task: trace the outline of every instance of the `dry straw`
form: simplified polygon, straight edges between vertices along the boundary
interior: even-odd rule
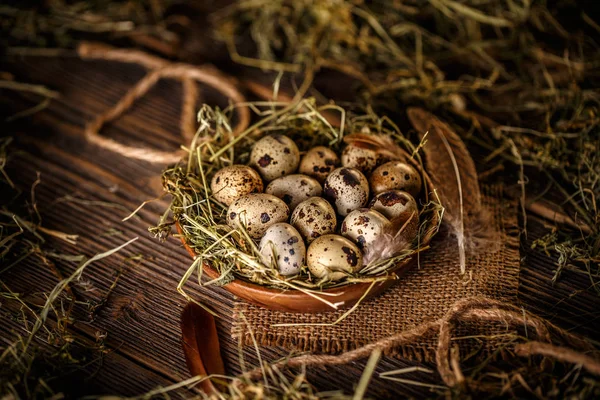
[[[45,398],[53,396],[54,380],[59,376],[65,376],[81,366],[80,362],[89,354],[93,360],[86,360],[91,366],[105,351],[102,338],[98,337],[95,343],[74,334],[70,328],[75,321],[73,312],[75,305],[87,307],[90,314],[94,313],[106,298],[95,304],[93,300],[76,298],[73,288],[80,281],[85,271],[91,264],[117,253],[137,239],[133,239],[89,258],[79,254],[63,254],[52,248],[52,239],[67,243],[71,246],[77,246],[78,236],[45,227],[36,196],[36,188],[42,179],[39,173],[29,191],[23,191],[13,182],[5,168],[20,152],[11,147],[11,137],[0,139],[0,190],[7,200],[0,208],[0,297],[7,326],[3,333],[7,333],[0,344],[0,398]],[[45,297],[43,304],[13,290],[8,274],[19,268],[30,269],[34,266],[50,271],[59,281],[50,292],[41,294]],[[63,277],[61,263],[71,265],[72,273]],[[9,332],[12,324],[19,328]]]
[[[311,0],[238,0],[214,16],[219,37],[228,45],[233,61],[252,66],[301,73],[310,70],[313,75],[321,68],[333,69],[358,81],[356,98],[367,103],[378,112],[403,118],[399,111],[411,106],[425,107],[449,122],[457,132],[479,146],[485,152],[490,174],[505,170],[503,178],[519,181],[523,215],[528,212],[574,229],[555,229],[534,245],[556,258],[556,281],[565,270],[588,275],[594,290],[598,291],[598,268],[600,264],[600,214],[597,207],[600,196],[600,118],[600,99],[597,88],[599,57],[599,25],[591,16],[592,5],[571,0],[557,2],[534,1],[412,0],[397,2],[370,2],[343,0],[323,2]],[[547,194],[553,194],[554,207],[538,200]],[[539,180],[529,183],[526,176],[541,176]],[[537,182],[547,182],[546,186],[532,189]]]
[[[300,148],[305,150],[317,145],[324,145],[339,151],[345,134],[349,132],[366,132],[389,136],[409,154],[415,154],[415,148],[391,121],[368,112],[360,115],[350,115],[342,108],[334,104],[317,106],[313,98],[291,104],[264,102],[247,104],[260,119],[239,135],[234,135],[230,126],[229,116],[232,108],[222,111],[203,106],[198,115],[200,127],[191,145],[187,150],[188,156],[178,164],[163,173],[163,187],[172,197],[172,204],[152,232],[160,237],[170,234],[173,223],[178,223],[186,242],[195,252],[197,256],[179,285],[180,291],[189,298],[182,289],[185,283],[196,271],[201,285],[202,267],[205,262],[219,272],[221,276],[203,284],[225,284],[236,278],[275,288],[300,290],[310,295],[322,294],[321,289],[334,287],[353,282],[372,282],[384,279],[395,279],[395,275],[385,273],[392,266],[422,251],[425,247],[413,246],[392,259],[375,261],[364,269],[368,272],[350,275],[342,282],[310,279],[306,270],[292,277],[283,277],[276,270],[261,263],[256,244],[248,235],[244,228],[232,229],[226,223],[226,207],[213,198],[208,183],[216,172],[226,166],[234,164],[247,164],[250,149],[255,141],[264,135],[274,133],[282,133],[292,138]],[[437,222],[443,209],[433,198],[420,211],[421,231],[419,237],[429,236],[438,229]],[[325,116],[332,112],[340,113],[340,126],[333,126]],[[335,299],[328,299],[318,296],[333,307]],[[169,219],[169,211],[173,213],[173,220]]]

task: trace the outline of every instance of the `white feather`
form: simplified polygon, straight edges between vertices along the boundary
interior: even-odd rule
[[[407,219],[401,217],[401,219],[393,219],[387,229],[373,242],[364,249],[363,260],[363,265],[367,266],[373,263],[392,258],[398,255],[410,246],[416,234],[416,228],[419,224],[415,224],[415,217],[418,221],[418,214],[413,212]]]

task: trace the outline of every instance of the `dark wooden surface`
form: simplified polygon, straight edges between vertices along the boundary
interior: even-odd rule
[[[76,247],[53,239],[48,243],[61,252],[92,255],[114,247],[134,237],[140,238],[120,253],[90,265],[73,289],[80,303],[102,299],[119,272],[121,278],[105,304],[92,319],[84,305],[77,306],[72,331],[93,342],[97,332],[107,333],[106,344],[111,351],[85,371],[88,379],[63,378],[63,388],[70,397],[88,394],[137,395],[160,386],[167,386],[189,377],[181,347],[180,315],[186,300],[174,290],[191,260],[177,239],[169,239],[163,244],[151,237],[147,230],[168,205],[166,199],[150,203],[128,222],[120,221],[141,203],[161,193],[160,174],[163,166],[126,159],[87,143],[83,135],[83,124],[115,103],[144,72],[140,67],[110,62],[86,62],[73,58],[29,58],[15,59],[3,66],[19,80],[42,84],[61,93],[60,99],[52,101],[49,107],[29,118],[3,124],[1,132],[14,138],[13,150],[17,152],[6,170],[22,191],[28,192],[39,171],[41,179],[36,196],[45,227],[79,235]],[[550,285],[554,267],[552,260],[529,249],[532,241],[544,232],[543,222],[531,217],[528,222],[529,234],[522,242],[523,263],[520,280],[519,297],[524,307],[576,332],[593,337],[600,327],[598,301],[585,274],[565,272],[557,285]],[[176,82],[162,81],[120,120],[104,129],[103,134],[129,144],[174,151],[182,141],[178,131],[180,88]],[[191,280],[187,287],[189,294],[218,312],[217,322],[227,373],[240,373],[238,344],[230,339],[232,296],[220,288],[201,289]],[[2,282],[34,304],[39,304],[57,282],[57,276],[33,256],[1,276]],[[320,389],[342,388],[351,393],[363,369],[364,361],[334,368],[310,368],[308,377]],[[1,119],[35,104],[40,99],[35,95],[2,90],[0,94]],[[369,394],[378,397],[414,396],[426,393],[425,389],[374,379]],[[0,337],[9,340],[24,332],[22,324],[12,318],[16,307],[5,301],[0,308]],[[376,370],[383,371],[417,364],[403,360],[384,358]],[[273,360],[288,355],[286,350],[275,348],[262,348],[262,359]],[[243,352],[248,367],[258,364],[254,349],[244,347]],[[56,267],[64,277],[76,268],[73,263],[59,262]],[[204,90],[201,101],[216,104],[225,104],[214,94]],[[426,374],[418,374],[418,380],[428,379]],[[139,260],[128,259],[141,254]]]

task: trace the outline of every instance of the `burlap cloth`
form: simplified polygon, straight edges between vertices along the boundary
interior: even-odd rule
[[[483,251],[475,256],[468,256],[467,265],[468,277],[459,274],[458,252],[455,239],[441,233],[432,240],[432,248],[421,255],[420,266],[407,273],[393,286],[380,296],[363,303],[338,324],[331,326],[292,326],[280,327],[272,325],[284,323],[300,324],[331,323],[337,320],[345,311],[313,314],[287,313],[267,310],[237,299],[234,309],[232,336],[246,345],[252,344],[251,332],[259,344],[265,346],[277,346],[292,350],[309,351],[315,353],[340,353],[357,348],[441,317],[447,312],[450,306],[458,300],[474,296],[481,296],[516,304],[520,260],[518,234],[517,201],[505,198],[502,185],[482,186],[484,203],[492,213],[492,220],[499,233],[497,246],[490,251]],[[469,354],[481,349],[490,350],[498,348],[507,336],[507,328],[501,324],[482,323],[479,327],[472,323],[459,325],[454,334],[462,354]],[[393,350],[391,354],[419,361],[432,361],[437,341],[434,333],[414,343]],[[492,336],[494,340],[482,341],[478,339],[481,335]]]

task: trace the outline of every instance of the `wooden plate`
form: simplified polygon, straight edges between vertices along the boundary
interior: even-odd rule
[[[300,291],[291,289],[275,289],[259,285],[240,278],[237,278],[223,287],[233,294],[249,302],[268,309],[287,312],[294,312],[313,313],[333,311],[333,308],[324,302],[312,296]],[[339,309],[352,307],[369,289],[372,283],[351,283],[340,287],[323,290],[321,297],[332,303],[341,303]],[[394,274],[399,277],[408,270],[413,267],[416,262],[416,256],[401,262],[386,272],[390,274]],[[371,298],[381,293],[398,280],[390,279],[375,284],[365,298]],[[425,185],[420,197],[427,201],[429,193],[433,193],[433,186],[428,176],[415,162],[415,166],[421,172]],[[215,279],[220,276],[219,272],[208,264],[203,263],[203,272],[211,279]],[[184,246],[192,258],[196,256],[195,252],[186,242],[182,234],[181,239]],[[421,238],[421,248],[428,244],[435,232],[431,232],[426,236]],[[439,224],[435,214],[430,222],[431,226]],[[183,234],[180,225],[176,223],[178,233]]]

